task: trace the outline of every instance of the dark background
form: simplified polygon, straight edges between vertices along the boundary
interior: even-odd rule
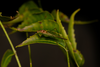
[[[99,43],[100,45],[99,39],[100,35],[99,27],[99,23],[100,21],[97,22],[85,25],[75,25],[75,31],[77,44],[77,48],[80,50],[83,55],[85,59],[85,63],[83,67],[100,67],[99,62],[100,58],[99,57]],[[74,1],[76,2],[69,0],[71,1],[65,0],[44,0],[46,1],[41,1],[42,5],[42,8],[51,12],[54,9],[58,9],[63,12],[70,17],[70,16],[76,9],[81,8],[81,11],[76,14],[75,19],[78,20],[84,20],[88,21],[89,20],[93,20],[97,19],[100,20],[99,17],[99,0],[98,2],[96,1]],[[32,53],[32,55],[33,67],[67,67],[67,65],[66,61],[65,56],[59,48],[58,46],[49,45],[45,44],[33,44],[35,45],[31,45]],[[20,0],[1,0],[0,3],[0,12],[4,13],[2,15],[10,16],[14,16],[16,14],[16,10],[20,7],[22,3],[26,2],[27,0],[22,1]],[[19,48],[16,49],[21,63],[22,65],[22,67],[29,67],[29,61],[27,47],[26,45],[25,47]],[[8,41],[5,36],[1,36],[3,34],[4,34],[1,28],[0,28],[0,61],[2,58],[2,56],[4,52],[8,49],[12,49],[11,48]],[[17,33],[10,35],[10,37],[14,45],[15,46],[19,44],[26,39],[25,33],[21,33],[17,32]],[[15,57],[13,57],[11,62],[8,67],[18,67],[17,64]],[[67,32],[67,30],[68,24],[64,23],[63,24]],[[10,32],[11,30],[6,28],[7,32]],[[34,1],[37,3],[37,0]]]

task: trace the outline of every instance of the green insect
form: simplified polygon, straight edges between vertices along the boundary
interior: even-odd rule
[[[45,30],[41,30],[36,32],[40,35],[38,36],[42,36],[42,35],[46,37],[55,38],[60,38],[66,40],[68,39],[66,39],[60,36],[62,36],[62,35],[56,32],[49,32]],[[59,35],[59,36],[58,37],[58,35]]]
[[[73,13],[70,18],[66,15],[60,11],[60,12],[55,10],[54,9],[51,13],[47,11],[45,11],[41,8],[39,8],[33,1],[29,1],[25,3],[19,8],[18,14],[14,17],[16,18],[12,19],[9,17],[1,16],[1,12],[0,15],[0,19],[2,19],[4,25],[5,24],[10,25],[9,28],[10,26],[12,30],[22,32],[37,32],[37,33],[31,36],[24,41],[19,45],[16,47],[21,47],[27,45],[37,43],[43,43],[57,45],[61,47],[62,50],[63,48],[66,56],[67,56],[68,62],[68,67],[70,67],[69,62],[68,54],[70,54],[71,58],[75,61],[74,62],[77,66],[78,67],[82,66],[84,63],[84,58],[80,51],[78,50],[77,49],[77,45],[75,41],[74,32],[74,24],[88,24],[96,21],[97,20],[91,21],[74,21],[74,18],[75,14],[81,9],[78,9],[74,12]],[[69,24],[68,27],[68,36],[62,24],[61,25],[61,21],[64,22],[68,23]],[[22,23],[20,24],[15,28],[11,27],[13,24],[19,23],[20,22]],[[51,31],[52,29],[57,29],[52,31]],[[7,19],[5,22],[4,19]]]

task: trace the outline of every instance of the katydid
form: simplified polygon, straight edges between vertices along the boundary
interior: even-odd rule
[[[55,45],[61,46],[59,47],[62,49],[64,49],[64,52],[67,58],[68,66],[69,67],[70,67],[70,61],[69,57],[70,58],[74,61],[77,66],[78,67],[82,66],[84,63],[84,58],[80,51],[78,50],[77,49],[77,45],[75,41],[74,32],[74,24],[88,24],[94,22],[98,21],[97,20],[89,21],[74,21],[74,18],[76,14],[80,9],[78,9],[72,14],[70,18],[66,15],[58,10],[53,10],[50,14],[48,11],[44,11],[43,9],[38,7],[33,1],[29,1],[25,3],[19,8],[20,9],[16,12],[18,13],[14,18],[12,17],[3,16],[1,15],[2,13],[0,12],[0,20],[4,22],[2,23],[6,25],[4,26],[10,27],[13,31],[13,32],[17,31],[22,32],[37,32],[37,33],[31,36],[21,43],[21,44],[15,47],[20,47],[31,44],[40,43]],[[68,36],[66,32],[66,31],[63,26],[61,22],[61,21],[64,22],[69,23],[68,28]],[[18,28],[11,27],[13,25],[17,23],[18,23],[21,22],[21,24],[16,27]],[[41,5],[39,1],[40,7]],[[32,67],[32,65],[30,66]],[[54,30],[55,29],[57,30]]]
[[[41,30],[36,32],[41,36],[44,35],[46,37],[57,38],[55,37],[60,38],[66,40],[68,40],[62,37],[60,36],[62,35],[56,32],[50,32],[45,30]],[[58,35],[59,35],[59,36],[58,37]]]

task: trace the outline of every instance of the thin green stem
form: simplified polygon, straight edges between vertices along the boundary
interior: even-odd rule
[[[15,55],[15,57],[19,67],[21,67],[21,65],[18,57],[15,49],[7,33],[2,23],[1,22],[0,20],[0,24],[8,40],[13,51]]]
[[[30,67],[32,67],[32,61],[31,54],[31,50],[30,45],[28,45],[29,57],[30,63]],[[26,36],[28,39],[28,32],[26,32]]]
[[[68,67],[70,67],[69,55],[68,52],[66,52],[67,56]]]

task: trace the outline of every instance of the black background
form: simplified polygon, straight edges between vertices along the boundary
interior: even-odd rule
[[[83,55],[85,59],[85,63],[83,67],[100,67],[99,62],[100,58],[99,57],[99,43],[100,45],[99,39],[100,35],[99,27],[99,23],[100,21],[97,22],[85,25],[75,25],[75,31],[77,44],[77,48],[80,50]],[[46,1],[41,1],[42,5],[42,8],[51,12],[54,9],[58,9],[63,12],[70,17],[70,16],[76,9],[80,8],[82,10],[76,14],[75,19],[78,20],[92,20],[97,19],[99,20],[99,2],[95,1],[78,1],[56,0],[44,0]],[[67,65],[65,57],[61,50],[60,50],[58,46],[54,46],[45,44],[33,44],[35,45],[31,45],[32,53],[33,67],[67,67]],[[20,0],[1,0],[0,3],[0,12],[4,13],[2,15],[10,16],[14,16],[16,13],[16,12],[21,5],[23,3],[27,1],[27,0],[22,1]],[[26,45],[25,47],[19,48],[16,49],[21,63],[22,65],[22,67],[29,67],[29,61],[27,47]],[[8,41],[5,36],[1,36],[3,34],[4,34],[1,28],[0,27],[0,61],[2,58],[2,56],[5,51],[10,48],[11,50],[11,48]],[[21,33],[17,32],[17,33],[10,35],[10,37],[14,45],[15,46],[19,44],[26,39],[25,33]],[[15,57],[13,57],[11,62],[8,67],[18,67]],[[63,24],[67,32],[67,30],[68,24],[64,23]],[[10,31],[11,31],[10,29],[6,29],[8,33]],[[37,3],[38,3],[37,0],[34,1]]]

